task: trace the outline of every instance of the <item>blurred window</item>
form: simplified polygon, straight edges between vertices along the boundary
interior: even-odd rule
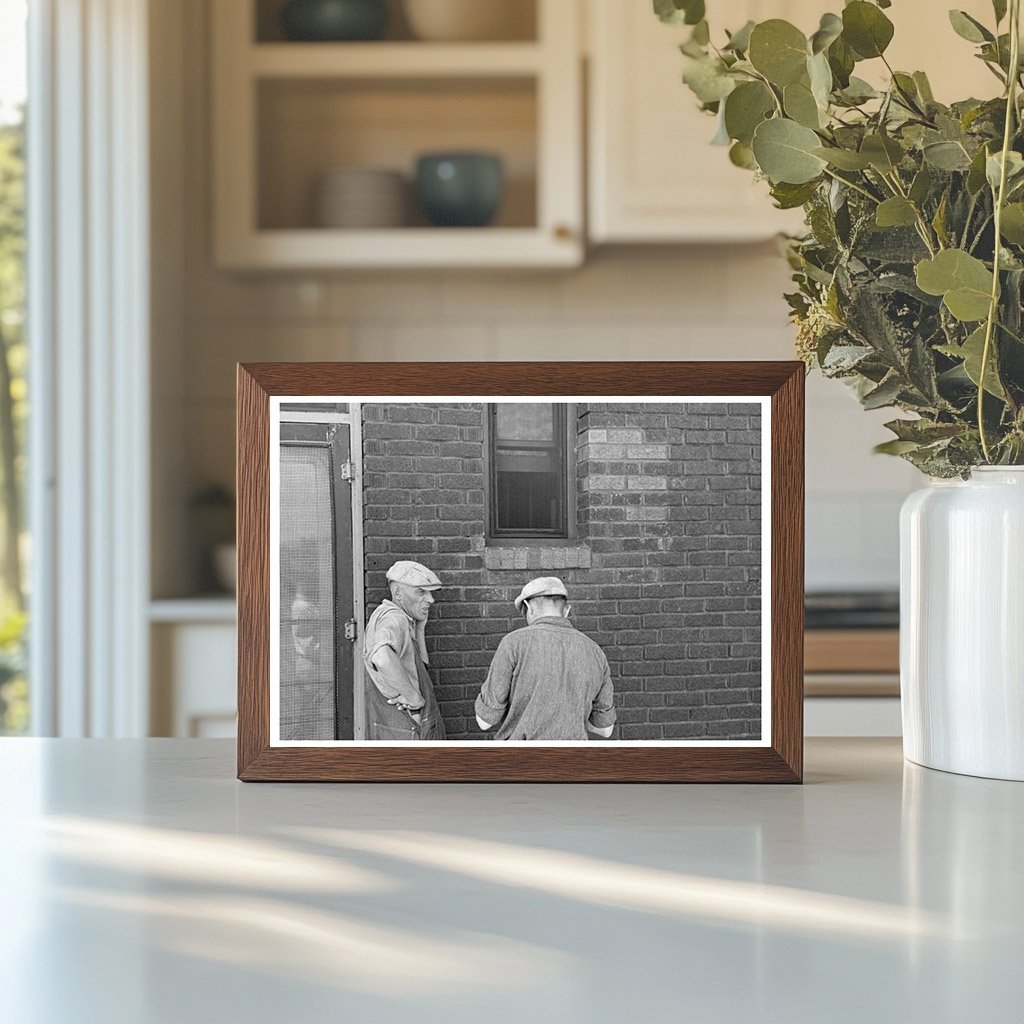
[[[26,384],[27,358],[25,330],[25,186],[26,30],[27,4],[24,0],[0,0],[0,735],[26,733],[29,728],[29,698],[26,648],[27,624],[26,574],[29,549],[25,515],[25,450],[28,397]]]

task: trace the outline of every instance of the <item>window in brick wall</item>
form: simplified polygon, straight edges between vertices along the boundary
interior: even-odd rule
[[[567,407],[563,404],[535,403],[504,403],[488,405],[490,537],[495,538],[566,538],[568,534],[569,475],[568,466]]]

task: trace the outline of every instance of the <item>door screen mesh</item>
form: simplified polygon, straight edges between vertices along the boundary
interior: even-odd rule
[[[335,629],[334,625],[335,561],[332,522],[331,456],[329,447],[282,445],[280,467],[281,660],[280,671],[280,736],[282,740],[329,740],[335,738]]]

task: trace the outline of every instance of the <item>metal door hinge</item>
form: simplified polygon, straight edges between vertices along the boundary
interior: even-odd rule
[[[350,460],[342,464],[340,468],[341,478],[346,481],[351,481],[355,479],[355,467],[353,462]]]
[[[354,619],[350,619],[344,623],[344,638],[350,641],[355,641],[357,637],[357,621]]]

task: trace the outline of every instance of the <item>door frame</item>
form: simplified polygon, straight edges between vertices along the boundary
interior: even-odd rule
[[[310,399],[279,400],[278,417],[278,444],[280,444],[280,425],[284,423],[329,423],[346,424],[349,428],[349,446],[348,459],[352,468],[350,485],[352,536],[352,612],[356,627],[356,636],[352,643],[353,727],[353,740],[364,740],[367,734],[363,660],[361,656],[365,623],[365,605],[363,519],[363,463],[362,454],[361,403],[349,401],[347,414],[332,410],[323,412],[305,411],[285,411],[281,406],[287,404],[314,401]],[[334,404],[325,400],[323,404]]]

